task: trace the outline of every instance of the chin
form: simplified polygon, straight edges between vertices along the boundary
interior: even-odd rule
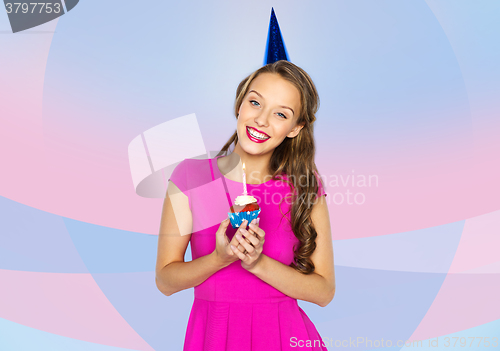
[[[263,145],[253,143],[252,141],[248,140],[243,140],[243,142],[239,141],[242,150],[246,153],[250,155],[259,155],[266,154],[270,150],[266,147],[261,146]]]
[[[242,150],[247,154],[257,156],[255,155],[260,155],[266,153],[266,151],[262,149],[258,148],[246,147],[248,146],[241,145]]]

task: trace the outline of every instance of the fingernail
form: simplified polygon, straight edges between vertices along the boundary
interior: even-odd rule
[[[234,234],[236,235],[236,237],[238,240],[242,238],[242,236],[238,233]]]
[[[253,223],[255,224],[256,223],[256,219],[254,219],[250,222]]]
[[[233,250],[237,249],[236,248],[235,246],[231,244],[232,245],[230,245]]]
[[[257,223],[260,223],[260,218],[257,218]]]

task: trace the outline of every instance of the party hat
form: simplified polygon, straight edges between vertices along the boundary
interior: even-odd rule
[[[274,9],[272,8],[269,28],[266,49],[264,60],[264,65],[275,62],[279,60],[285,60],[289,61],[287,52],[281,33],[277,19],[274,12]]]

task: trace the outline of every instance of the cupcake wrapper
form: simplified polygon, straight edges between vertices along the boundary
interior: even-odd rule
[[[241,225],[242,221],[246,219],[248,222],[246,223],[250,223],[253,219],[257,218],[260,212],[261,212],[261,208],[260,210],[241,212],[233,213],[229,212],[229,217],[232,227],[235,228],[239,227]]]

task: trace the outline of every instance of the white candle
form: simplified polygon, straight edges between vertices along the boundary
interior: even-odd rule
[[[246,195],[247,195],[246,179],[245,168],[245,164],[244,162],[242,167],[243,171],[243,194]]]

